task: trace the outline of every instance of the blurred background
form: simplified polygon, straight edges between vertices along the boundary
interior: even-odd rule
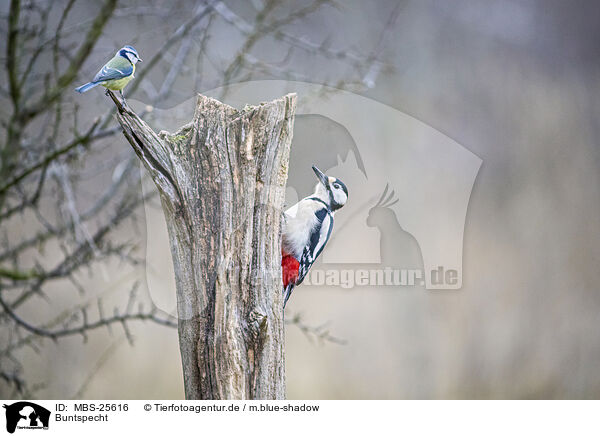
[[[159,201],[116,123],[112,103],[99,88],[79,96],[72,89],[85,82],[124,44],[134,44],[144,61],[124,93],[133,107],[156,130],[174,130],[191,119],[194,94],[206,93],[239,107],[275,97],[271,93],[318,89],[320,103],[348,94],[401,114],[407,125],[401,134],[371,123],[380,155],[392,163],[378,175],[392,180],[396,161],[403,169],[393,215],[374,211],[364,234],[350,234],[336,221],[330,250],[349,253],[344,262],[323,256],[314,269],[423,268],[421,240],[403,226],[404,201],[422,164],[396,158],[431,134],[441,137],[436,157],[443,175],[427,174],[433,180],[470,180],[462,238],[462,288],[436,291],[417,286],[300,286],[286,307],[287,394],[290,399],[600,398],[600,294],[597,283],[600,257],[600,6],[594,1],[515,0],[399,1],[158,1],[8,0],[1,2],[0,159],[0,397],[119,399],[184,398],[174,311],[174,294],[171,260]],[[297,116],[290,166],[288,205],[309,193],[315,180],[304,167],[313,162],[343,178],[350,190],[350,204],[335,217],[348,221],[361,210],[350,208],[353,194],[364,187],[365,210],[373,211],[386,184],[370,184],[368,140],[351,135],[352,126],[308,111]],[[240,84],[261,80],[256,96],[240,91]],[[380,252],[376,260],[362,258],[361,246]],[[462,153],[476,164],[465,166],[452,157]],[[342,114],[370,113],[365,108],[348,107]],[[433,207],[428,212],[443,221],[446,215]],[[354,236],[360,242],[348,248],[343,243]]]

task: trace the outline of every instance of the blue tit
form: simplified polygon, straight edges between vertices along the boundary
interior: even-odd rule
[[[139,57],[137,52],[132,46],[126,45],[119,50],[112,59],[108,61],[96,75],[93,80],[77,88],[76,91],[82,93],[98,85],[102,85],[109,90],[119,91],[123,98],[122,89],[134,78],[135,64],[143,61]]]

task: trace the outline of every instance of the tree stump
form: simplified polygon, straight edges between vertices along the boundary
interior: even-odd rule
[[[117,117],[125,136],[148,171],[158,188],[168,228],[175,273],[178,311],[178,329],[186,399],[281,399],[285,396],[284,331],[281,268],[281,222],[297,95],[291,94],[270,102],[238,110],[211,98],[199,95],[193,120],[173,134],[165,132],[156,133],[128,107],[123,107],[114,95],[109,93],[119,110]]]

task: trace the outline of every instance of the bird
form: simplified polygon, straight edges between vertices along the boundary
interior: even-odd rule
[[[119,91],[124,103],[125,101],[122,90],[134,77],[136,63],[142,61],[134,47],[126,45],[118,50],[114,57],[106,63],[96,75],[93,80],[75,89],[78,93],[83,93],[98,85],[104,86],[107,90]]]
[[[313,264],[323,250],[331,235],[334,222],[334,214],[345,205],[348,198],[348,191],[346,185],[339,179],[327,176],[314,165],[311,167],[319,180],[313,194],[304,198],[284,212],[283,218],[282,241],[282,272],[284,309],[295,287],[301,284]]]

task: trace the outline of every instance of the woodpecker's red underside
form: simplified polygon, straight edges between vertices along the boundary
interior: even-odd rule
[[[299,262],[292,256],[282,252],[282,276],[284,289],[287,285],[291,283],[295,283],[298,278],[299,270]]]

